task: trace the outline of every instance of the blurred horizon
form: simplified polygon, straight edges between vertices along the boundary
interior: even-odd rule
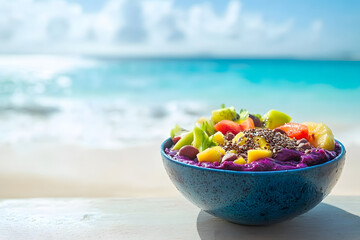
[[[104,60],[110,61],[112,60],[116,61],[117,60],[121,61],[132,60],[146,60],[161,61],[165,60],[174,61],[180,60],[179,61],[185,60],[187,61],[208,60],[222,60],[226,61],[249,60],[262,60],[285,61],[304,61],[325,62],[329,61],[330,62],[334,61],[345,62],[356,62],[360,61],[360,58],[332,57],[319,57],[321,56],[308,57],[298,56],[300,57],[292,56],[247,56],[241,55],[237,56],[215,55],[147,55],[125,55],[103,54],[92,54],[58,53],[37,53],[0,53],[0,58],[12,57],[16,57],[19,59],[23,58],[40,57],[45,57],[53,58],[51,57],[68,58],[74,57],[77,58],[84,58]]]
[[[360,3],[356,1],[339,2],[335,1],[322,1],[314,2],[307,0],[299,3],[277,0],[270,4],[263,0],[232,0],[228,1],[208,0],[195,2],[175,0],[171,1],[159,0],[118,0],[96,1],[74,0],[50,0],[46,1],[28,0],[20,0],[10,1],[0,0],[0,54],[51,54],[91,56],[122,58],[189,58],[268,59],[311,59],[360,60],[360,32],[353,29],[360,24],[360,17],[358,13]]]

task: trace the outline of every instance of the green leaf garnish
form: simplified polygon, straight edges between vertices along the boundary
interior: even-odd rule
[[[241,122],[242,121],[246,120],[249,116],[249,112],[245,109],[241,109],[239,114],[240,118]]]
[[[213,140],[213,138],[209,138],[205,131],[200,128],[196,126],[195,125],[194,132],[194,137],[193,144],[191,144],[195,147],[201,152],[208,148],[213,146],[217,146],[217,145]]]
[[[207,149],[208,148],[215,146],[217,146],[217,145],[213,140],[212,138],[212,140],[209,138],[204,138],[200,147],[199,152],[201,152]]]
[[[201,126],[200,128],[204,131],[209,135],[213,135],[215,132],[216,131],[214,125],[209,123],[208,121],[204,121]]]

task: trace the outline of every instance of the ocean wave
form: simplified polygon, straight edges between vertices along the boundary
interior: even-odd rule
[[[78,144],[87,146],[106,147],[123,147],[157,141],[167,138],[170,130],[176,123],[189,128],[193,125],[196,116],[200,116],[210,110],[206,104],[199,102],[180,102],[174,101],[162,104],[152,103],[143,104],[138,104],[121,99],[108,101],[99,101],[67,99],[49,99],[46,102],[43,98],[42,105],[38,103],[34,104],[20,105],[13,104],[0,107],[0,131],[2,134],[0,138],[0,142],[47,142],[49,141],[70,144]]]
[[[191,128],[197,117],[210,115],[210,111],[224,103],[228,106],[234,105],[237,109],[246,108],[254,113],[263,113],[273,108],[289,113],[298,122],[307,121],[324,122],[334,129],[335,137],[344,138],[348,143],[359,141],[351,133],[344,130],[344,126],[353,126],[360,114],[356,110],[359,104],[360,87],[351,88],[353,80],[344,88],[339,88],[327,83],[329,76],[323,76],[316,70],[314,75],[299,76],[299,72],[310,72],[315,69],[312,62],[304,64],[293,63],[293,67],[284,71],[283,66],[277,62],[266,61],[269,71],[264,72],[263,61],[178,61],[108,61],[92,58],[48,56],[0,56],[0,142],[49,142],[74,143],[99,147],[110,146],[126,146],[158,141],[168,137],[169,131],[176,123],[186,128]],[[357,79],[359,75],[356,66],[346,63],[339,64],[324,64],[323,68],[341,74],[345,71],[350,79]],[[331,77],[331,82],[338,82],[339,76],[334,73]],[[238,66],[245,63],[246,67]],[[335,130],[339,126],[340,131]]]
[[[192,128],[195,120],[202,116],[209,116],[213,106],[205,102],[197,101],[170,101],[165,103],[147,102],[137,102],[121,99],[102,100],[96,99],[64,99],[49,98],[40,99],[36,102],[24,104],[13,103],[0,106],[0,143],[43,142],[51,142],[69,144],[74,144],[93,147],[112,148],[126,147],[161,141],[169,136],[169,131],[176,123],[187,129]],[[333,130],[335,137],[346,145],[353,144],[360,144],[360,128],[347,125],[332,119],[328,124]]]
[[[54,106],[45,106],[34,104],[30,104],[18,106],[19,105],[6,104],[8,105],[0,105],[0,113],[3,114],[10,112],[15,113],[22,114],[26,114],[30,115],[47,117],[54,114],[59,112],[60,110],[58,107]]]

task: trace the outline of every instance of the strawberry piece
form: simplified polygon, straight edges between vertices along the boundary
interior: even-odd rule
[[[255,127],[254,122],[252,118],[248,117],[245,121],[240,124],[241,129],[242,131],[250,129],[254,129]]]
[[[236,135],[238,133],[242,130],[241,126],[233,121],[229,120],[222,120],[216,124],[215,127],[216,131],[219,131],[225,135],[227,132],[231,132]]]
[[[298,140],[303,139],[301,138],[309,139],[309,131],[308,126],[304,125],[305,124],[293,123],[287,123],[283,125],[276,128],[282,130],[286,133],[288,137],[297,139]]]

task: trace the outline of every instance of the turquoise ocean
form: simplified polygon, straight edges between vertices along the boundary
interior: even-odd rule
[[[72,144],[81,144],[93,147],[121,147],[158,141],[167,137],[170,129],[176,123],[189,128],[199,116],[209,116],[211,109],[218,108],[222,104],[233,106],[237,109],[246,108],[251,112],[263,114],[270,109],[276,109],[288,113],[295,122],[311,121],[327,123],[333,130],[336,137],[348,143],[360,143],[360,130],[358,122],[360,118],[360,61],[325,61],[303,60],[264,59],[126,59],[108,58],[30,55],[24,56],[10,55],[0,57],[0,143],[39,142],[50,142]]]

